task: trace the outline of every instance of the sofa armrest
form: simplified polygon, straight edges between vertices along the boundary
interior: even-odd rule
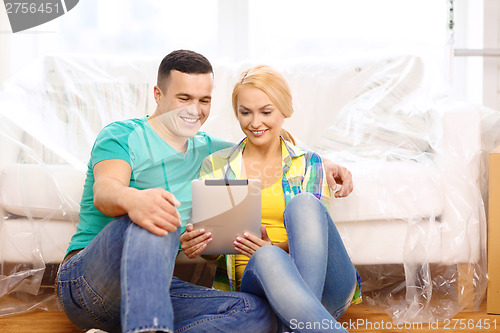
[[[80,207],[79,205],[86,173],[70,165],[32,164],[21,164],[17,163],[6,167],[0,172],[0,207],[12,214],[42,219],[49,218],[64,220],[76,221]]]
[[[442,237],[442,261],[451,263],[466,262],[476,262],[480,259],[481,251],[484,247],[484,235],[485,221],[483,205],[480,188],[481,150],[481,124],[479,111],[467,105],[443,111],[442,115],[442,131],[436,154],[436,162],[440,175],[443,188],[443,213],[441,217]]]

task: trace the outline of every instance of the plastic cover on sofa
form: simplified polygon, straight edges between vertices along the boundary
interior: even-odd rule
[[[384,58],[285,62],[274,65],[287,77],[294,94],[295,113],[284,125],[300,143],[349,168],[353,174],[355,189],[349,198],[332,199],[331,212],[349,252],[361,275],[364,304],[386,311],[397,321],[431,321],[450,317],[462,310],[477,307],[483,298],[486,287],[486,220],[484,202],[487,195],[487,152],[499,143],[500,118],[495,111],[455,100],[444,90],[435,90],[420,58],[412,56],[396,56]],[[144,59],[62,56],[48,56],[40,59],[5,82],[0,98],[0,316],[26,311],[34,308],[57,309],[50,283],[76,226],[81,192],[90,151],[97,134],[105,125],[113,121],[152,113],[155,107],[153,93],[159,59]],[[233,142],[242,137],[230,106],[231,87],[245,64],[230,65],[214,61],[215,85],[212,114],[202,130]]]
[[[154,68],[145,68],[147,62],[140,68],[134,68],[133,63],[114,66],[111,58],[102,58],[98,64],[93,59],[47,57],[39,59],[6,81],[0,95],[0,223],[0,316],[26,311],[35,308],[58,310],[54,297],[53,284],[58,265],[65,253],[70,239],[76,230],[80,200],[90,150],[97,134],[103,126],[113,121],[146,114],[147,110],[154,109],[151,91],[154,84],[150,77],[143,74],[154,72]],[[119,71],[126,66],[128,78],[121,77]],[[134,81],[124,82],[132,76]]]

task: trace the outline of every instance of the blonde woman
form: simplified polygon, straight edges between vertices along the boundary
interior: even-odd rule
[[[262,220],[261,235],[244,234],[234,240],[234,247],[241,255],[218,256],[219,264],[214,287],[227,290],[240,290],[266,298],[280,320],[281,324],[296,332],[347,332],[337,321],[351,303],[360,301],[359,278],[327,209],[330,195],[321,159],[316,153],[296,147],[290,134],[282,128],[285,119],[293,114],[291,91],[282,75],[269,66],[257,66],[243,73],[233,90],[232,105],[242,130],[246,136],[238,145],[212,154],[204,160],[200,175],[204,179],[260,179],[262,183]],[[195,230],[189,224],[187,230],[181,237],[182,248],[190,258],[198,257],[211,239],[211,234]]]

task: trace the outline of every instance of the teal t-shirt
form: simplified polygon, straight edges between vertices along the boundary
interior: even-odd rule
[[[139,189],[157,188],[161,187],[174,194],[181,204],[179,210],[183,228],[191,216],[191,181],[198,178],[201,164],[205,157],[216,151],[232,146],[232,144],[212,137],[203,132],[198,132],[196,136],[188,139],[188,147],[184,154],[177,151],[164,141],[151,127],[146,117],[115,122],[105,127],[98,136],[92,149],[82,196],[79,220],[76,233],[72,237],[67,253],[73,250],[85,248],[92,240],[114,217],[107,216],[100,212],[94,205],[93,189],[94,181],[93,167],[100,161],[112,159],[121,159],[130,164],[132,170],[129,186]]]

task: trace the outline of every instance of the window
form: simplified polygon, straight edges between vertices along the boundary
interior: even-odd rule
[[[278,1],[252,0],[249,4],[250,28],[250,55],[257,58],[261,55],[281,57],[291,56],[324,56],[333,57],[356,53],[360,55],[372,52],[389,51],[411,52],[427,56],[439,56],[443,51],[443,46],[446,40],[446,1],[426,0],[413,1],[407,0],[350,0],[315,0],[306,2],[299,0]]]
[[[171,50],[182,48],[193,49],[205,55],[210,59],[226,59],[239,62],[254,59],[265,61],[302,57],[362,57],[370,54],[411,53],[420,55],[445,78],[456,79],[456,92],[478,102],[481,94],[482,72],[480,59],[455,59],[451,56],[452,44],[448,30],[449,0],[312,0],[306,2],[302,0],[186,0],[182,1],[162,0],[145,0],[141,1],[123,0],[86,0],[80,2],[73,10],[55,20],[25,32],[10,35],[10,70],[21,67],[35,57],[43,54],[60,52],[152,56],[162,57]],[[455,0],[455,47],[481,47],[482,35],[482,7],[477,0]]]
[[[182,48],[192,48],[213,56],[213,45],[216,41],[217,31],[217,1],[196,0],[172,1],[145,0],[141,1],[121,0],[86,0],[80,2],[72,14],[73,16],[60,21],[61,46],[65,51],[74,50],[80,53],[99,53],[136,55],[163,55],[170,50]]]
[[[454,12],[453,44],[455,49],[482,49],[484,44],[484,10],[482,1],[472,0],[454,0],[453,12]],[[455,56],[452,63],[453,69],[451,79],[455,93],[459,96],[476,103],[483,104],[483,64],[484,58],[475,56],[464,57],[460,56]]]

